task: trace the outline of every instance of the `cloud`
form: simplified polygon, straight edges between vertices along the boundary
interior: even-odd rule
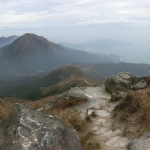
[[[139,0],[125,0],[127,1],[119,0],[114,0],[113,2],[110,0],[53,0],[0,0],[0,6],[1,4],[0,10],[1,14],[0,15],[0,28],[10,27],[15,28],[22,26],[26,28],[40,27],[45,26],[43,27],[64,26],[75,26],[73,25],[81,26],[79,25],[85,26],[89,25],[114,24],[120,25],[125,24],[150,24],[150,1],[146,0],[145,1]]]
[[[92,25],[97,24],[95,25],[100,24],[112,24],[110,25],[115,24],[123,24],[132,23],[136,23],[136,21],[134,20],[128,20],[124,19],[120,18],[122,19],[118,19],[114,20],[116,19],[110,20],[91,20],[83,22],[80,22],[79,25]]]

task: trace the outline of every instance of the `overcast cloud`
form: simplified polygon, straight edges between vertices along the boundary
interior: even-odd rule
[[[0,0],[0,28],[13,28],[11,29],[20,28],[40,28],[44,27],[44,28],[48,27],[77,26],[95,25],[102,24],[119,24],[121,25],[125,24],[150,25],[150,0],[125,0],[127,1],[121,0],[113,0],[113,2],[110,0],[52,0]]]

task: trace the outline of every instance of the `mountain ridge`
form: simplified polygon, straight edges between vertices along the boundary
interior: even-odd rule
[[[13,36],[5,37],[4,36],[0,37],[0,47],[3,47],[9,44],[10,44],[18,38],[18,36],[14,35]]]

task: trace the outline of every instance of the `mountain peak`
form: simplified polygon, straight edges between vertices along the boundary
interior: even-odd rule
[[[39,55],[46,52],[48,50],[53,46],[53,48],[55,44],[50,42],[45,38],[41,36],[39,36],[35,34],[29,33],[27,33],[21,36],[16,40],[8,46],[4,47],[5,54],[6,53],[12,54],[11,55],[11,57],[15,58],[17,55],[17,57],[30,55],[30,54],[34,55],[33,54]]]

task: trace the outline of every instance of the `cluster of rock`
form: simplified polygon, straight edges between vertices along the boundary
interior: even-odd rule
[[[64,124],[61,120],[57,118],[52,116],[48,116],[36,111],[32,110],[29,108],[20,104],[16,104],[12,112],[6,119],[1,122],[0,123],[0,149],[3,150],[83,150],[80,140],[77,133],[72,129],[68,126]]]
[[[132,76],[130,73],[126,72],[122,72],[120,73],[116,74],[118,75],[111,76],[106,79],[104,85],[105,83],[105,88],[108,92],[112,93],[115,92],[119,92],[123,91],[125,92],[129,90],[137,90],[142,89],[149,86],[150,84],[150,76],[146,75],[147,76],[138,77],[140,76]]]
[[[134,76],[127,72],[122,72],[120,73],[116,74],[118,75],[111,76],[106,79],[104,83],[105,84],[105,88],[110,94],[111,92],[111,100],[112,102],[120,99],[126,95],[125,93],[132,90],[137,90],[145,88],[150,86],[150,76],[147,75],[139,77],[140,76]]]

